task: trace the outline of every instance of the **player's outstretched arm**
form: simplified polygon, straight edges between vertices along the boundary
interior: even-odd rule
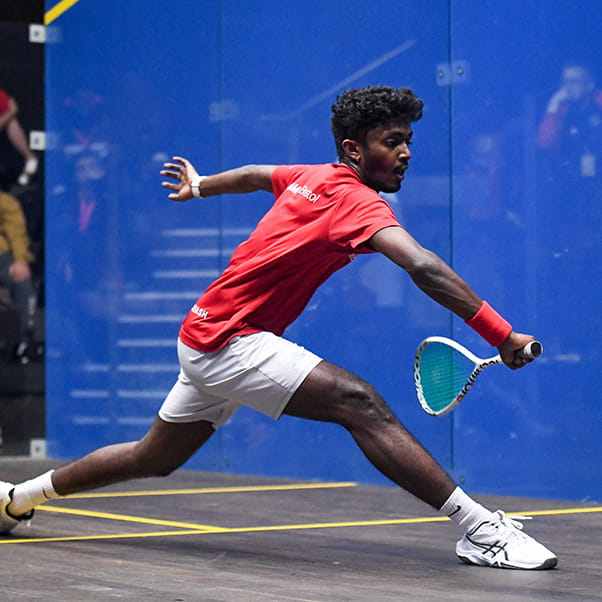
[[[406,230],[400,227],[388,227],[379,231],[370,239],[369,243],[373,249],[381,253],[405,270],[420,289],[435,301],[452,311],[465,320],[469,319],[474,316],[482,305],[482,301],[461,277],[437,255],[421,246]]]
[[[379,231],[370,239],[369,243],[373,249],[381,253],[408,272],[415,284],[431,298],[466,321],[474,317],[484,303],[463,279],[449,266],[435,254],[421,246],[407,231],[399,227],[388,227]],[[520,368],[530,361],[521,357],[516,352],[534,339],[531,335],[510,332],[507,337],[498,347],[503,362],[512,369]]]
[[[172,191],[168,196],[171,200],[186,201],[195,197],[192,186],[197,183],[201,197],[232,193],[246,193],[261,190],[272,192],[272,174],[276,166],[270,165],[248,165],[208,176],[200,176],[195,168],[187,159],[175,156],[172,162],[166,162],[159,174],[172,180],[162,182],[163,187]]]

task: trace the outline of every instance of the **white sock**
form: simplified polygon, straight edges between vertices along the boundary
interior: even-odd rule
[[[52,474],[55,470],[51,470],[35,478],[16,485],[13,491],[12,500],[7,508],[11,515],[16,516],[21,516],[47,500],[60,497],[55,491],[52,482]]]
[[[461,527],[466,532],[470,531],[483,522],[491,520],[491,511],[482,506],[467,495],[460,487],[456,487],[450,496],[440,509],[439,512],[447,516]]]

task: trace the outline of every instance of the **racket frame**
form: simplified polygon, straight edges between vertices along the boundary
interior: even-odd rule
[[[479,374],[487,367],[502,363],[502,360],[499,354],[488,358],[480,358],[474,354],[461,344],[449,338],[441,336],[430,336],[421,342],[416,351],[414,362],[414,376],[415,386],[419,402],[424,411],[433,416],[440,416],[451,412],[460,402],[470,390]],[[449,404],[439,410],[433,410],[429,405],[425,397],[421,381],[420,368],[421,358],[424,350],[430,343],[439,343],[447,345],[462,354],[468,359],[474,363],[474,367],[464,386]]]

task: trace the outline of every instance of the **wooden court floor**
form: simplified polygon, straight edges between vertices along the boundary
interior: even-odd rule
[[[473,601],[564,600],[574,602],[602,600],[602,504],[475,496],[491,508],[534,516],[525,529],[559,554],[559,567],[551,571],[512,571],[466,566],[455,557],[454,546],[459,534],[455,526],[397,488],[360,486],[353,483],[318,483],[182,470],[167,478],[137,481],[45,504],[39,508],[30,527],[20,525],[11,535],[0,538],[1,600],[100,601],[127,600],[228,602],[319,601]],[[5,457],[0,460],[0,479],[14,482],[28,478],[59,464]]]

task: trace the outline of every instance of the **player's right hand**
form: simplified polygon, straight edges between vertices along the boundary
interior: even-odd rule
[[[521,368],[533,360],[526,358],[520,354],[520,350],[530,342],[534,340],[534,336],[520,333],[512,332],[502,344],[497,347],[504,364],[513,370]]]

